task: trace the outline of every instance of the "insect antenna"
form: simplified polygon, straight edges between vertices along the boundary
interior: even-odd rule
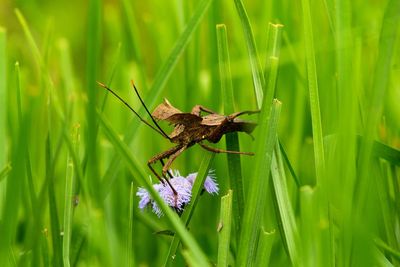
[[[166,138],[170,140],[171,140],[170,138],[162,129],[151,114],[141,97],[137,89],[133,80],[131,80],[131,83],[133,87],[135,92],[139,99],[141,103],[152,120],[153,122],[163,135]]]
[[[100,82],[97,82],[99,85],[107,90],[111,93],[124,104],[144,123],[160,134],[164,137],[167,137],[169,140],[169,138],[165,133],[165,132],[161,130],[161,128],[157,125],[159,129],[158,129],[153,126],[148,122],[141,117],[131,106],[116,93],[114,91],[104,84]],[[146,110],[148,109],[145,106]],[[154,120],[152,116],[153,122]],[[141,102],[143,103],[142,100]]]

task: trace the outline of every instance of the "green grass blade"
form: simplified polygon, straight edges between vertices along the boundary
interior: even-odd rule
[[[85,245],[87,242],[87,229],[84,228],[86,227],[75,227],[77,228],[73,230],[74,236],[71,245],[70,257],[70,261],[72,266],[78,266],[78,262]]]
[[[96,205],[100,205],[100,193],[97,189],[98,185],[97,177],[100,177],[98,166],[98,149],[96,139],[97,141],[97,123],[96,112],[98,89],[96,82],[97,73],[99,65],[98,62],[99,57],[100,37],[101,23],[100,25],[101,13],[101,0],[89,0],[88,19],[87,46],[86,77],[86,84],[88,101],[86,107],[86,117],[87,123],[85,149],[87,159],[86,180],[88,193],[91,194]]]
[[[295,219],[295,215],[291,204],[291,200],[289,195],[288,188],[286,181],[286,176],[285,171],[283,165],[282,156],[280,150],[279,144],[277,141],[275,147],[275,152],[272,157],[271,173],[275,200],[277,204],[280,216],[278,216],[281,224],[283,228],[283,235],[285,239],[289,256],[294,267],[295,266],[302,266],[301,259],[301,250],[299,234],[297,226]]]
[[[289,159],[285,149],[282,143],[281,143],[278,139],[279,143],[283,158],[291,175],[295,182],[297,187],[300,187],[300,181],[294,170],[294,169]]]
[[[263,84],[266,88],[266,98],[265,102],[268,106],[265,107],[269,109],[272,104],[273,99],[275,94],[276,84],[278,72],[280,51],[281,39],[281,34],[283,25],[279,24],[269,24],[268,33],[269,33],[267,41],[267,56],[264,71],[263,77],[265,77],[264,82],[267,84]]]
[[[7,160],[6,156],[8,153],[8,148],[6,132],[7,113],[6,96],[6,90],[7,92],[6,83],[6,76],[7,78],[6,71],[7,58],[6,51],[6,30],[0,26],[0,77],[4,77],[0,81],[0,155],[0,166],[1,168],[7,164]],[[6,176],[0,175],[0,214],[2,214],[3,208],[3,204],[5,200],[5,183],[2,183],[2,178]]]
[[[304,186],[300,188],[300,213],[301,211],[300,222],[301,235],[303,258],[303,263],[306,266],[316,266],[320,263],[326,262],[321,260],[319,250],[316,239],[318,234],[318,220],[318,215],[316,207],[316,197],[315,190],[308,186]]]
[[[389,254],[393,257],[398,261],[400,261],[400,251],[395,249],[391,247],[387,244],[381,240],[379,239],[375,239],[375,243],[377,246],[378,247],[385,251],[385,252]]]
[[[315,59],[314,41],[310,10],[310,4],[309,0],[302,0],[303,15],[304,33],[305,42],[308,85],[310,102],[314,148],[315,167],[316,169],[317,185],[323,185],[324,173],[325,168],[323,136],[321,121],[319,98],[318,94],[317,71]]]
[[[192,198],[189,204],[185,208],[183,213],[181,216],[181,221],[184,225],[188,226],[195,207],[200,197],[200,193],[203,188],[204,183],[215,155],[214,153],[204,152],[206,155],[204,156],[199,168],[199,170],[194,184],[192,188]],[[173,261],[176,255],[177,250],[180,242],[180,238],[175,234],[171,243],[169,251],[166,260],[165,266],[174,266]]]
[[[234,97],[230,64],[228,43],[227,38],[226,26],[220,23],[217,27],[217,32],[218,54],[220,77],[222,93],[222,97],[224,100],[224,114],[231,114],[235,111],[234,104]],[[230,180],[230,184],[234,192],[233,200],[234,216],[235,223],[234,223],[236,232],[239,233],[241,228],[240,226],[244,208],[244,194],[241,164],[240,155],[234,154],[227,154],[228,168]],[[240,151],[239,141],[237,133],[230,133],[226,135],[226,149],[233,151]]]
[[[133,204],[134,202],[134,197],[135,193],[133,181],[131,184],[129,201],[128,226],[126,246],[126,266],[128,267],[135,266],[135,252],[133,246],[133,242],[134,234],[133,230],[134,214],[134,210],[135,208]]]
[[[51,229],[50,233],[52,241],[53,247],[52,245],[53,253],[53,261],[55,265],[61,266],[63,262],[62,255],[62,242],[60,234],[61,233],[60,228],[60,220],[58,215],[58,211],[56,203],[55,189],[55,185],[54,180],[55,179],[54,170],[52,164],[53,161],[50,146],[50,140],[48,136],[46,143],[46,174],[47,178],[46,178],[49,182],[48,188],[49,208]]]
[[[77,94],[76,85],[76,76],[74,75],[72,58],[71,57],[71,51],[69,42],[65,39],[60,39],[58,43],[58,49],[60,57],[60,65],[63,88],[63,99],[62,104],[63,103],[65,107],[66,113],[63,117],[65,118],[65,126],[69,125],[74,116],[74,105],[77,101],[67,101],[71,99],[75,99]]]
[[[20,23],[27,39],[28,43],[30,47],[35,60],[41,69],[44,65],[39,48],[38,47],[28,26],[28,24],[25,18],[19,9],[15,9],[16,17],[17,15],[18,20]]]
[[[254,260],[256,247],[256,241],[260,228],[260,222],[263,212],[262,208],[266,199],[265,195],[268,190],[268,186],[272,155],[277,136],[277,130],[281,106],[281,104],[278,100],[274,100],[271,111],[263,108],[260,115],[258,127],[258,132],[256,142],[256,156],[254,164],[254,170],[249,187],[249,196],[246,204],[247,208],[244,213],[237,258],[237,266],[248,266],[252,264]],[[268,105],[264,102],[265,106]]]
[[[378,141],[373,141],[372,148],[372,155],[374,158],[378,158],[383,159],[389,162],[390,164],[400,166],[400,150],[399,150],[395,148]],[[328,135],[324,137],[324,141],[328,146],[333,144],[331,143],[336,142],[339,137],[335,134],[331,134],[333,135]],[[364,137],[359,135],[356,135],[358,146],[360,146],[366,141]]]
[[[261,229],[258,242],[257,253],[256,262],[254,266],[269,266],[271,254],[272,247],[274,243],[276,236],[276,231],[274,230],[270,232],[264,231],[264,229]]]
[[[36,195],[35,190],[32,172],[32,167],[30,157],[30,152],[29,145],[26,149],[26,161],[27,179],[30,199],[33,211],[37,210],[38,206],[38,203]],[[15,62],[15,85],[17,100],[17,114],[18,122],[22,122],[22,107],[21,90],[20,71],[19,62]]]
[[[132,7],[133,2],[128,0],[121,0],[125,17],[126,17],[127,24],[129,29],[128,34],[129,32],[129,37],[131,42],[129,44],[130,50],[131,48],[133,52],[135,57],[135,61],[136,61],[139,67],[138,69],[139,73],[142,82],[142,87],[144,91],[147,91],[146,78],[144,71],[145,70],[144,66],[144,62],[142,52],[139,46],[140,42],[139,37],[139,31],[137,27],[137,23],[135,21],[135,17],[133,11],[134,10],[133,5]]]
[[[379,204],[382,216],[382,220],[384,224],[384,228],[386,233],[386,238],[388,245],[398,250],[398,241],[396,237],[396,226],[395,228],[396,220],[396,216],[393,215],[396,214],[396,207],[392,203],[390,195],[389,185],[388,185],[390,178],[390,165],[386,162],[381,162],[378,160],[374,162],[373,170],[373,175],[375,178],[376,192],[377,190],[378,196]],[[398,262],[394,262],[392,263],[399,264]]]
[[[368,190],[366,190],[371,182],[368,176],[370,163],[370,158],[373,146],[372,141],[375,136],[376,130],[381,117],[386,92],[390,75],[392,58],[395,50],[395,43],[397,38],[400,19],[400,2],[395,0],[390,0],[387,5],[383,21],[379,43],[379,52],[374,75],[372,94],[369,98],[371,100],[366,120],[366,126],[364,130],[364,136],[365,140],[362,144],[360,154],[359,164],[361,171],[356,198],[356,208],[358,212],[363,212]]]
[[[193,260],[202,266],[208,266],[209,264],[207,259],[197,243],[192,236],[186,229],[185,225],[180,220],[176,213],[173,212],[161,198],[148,179],[144,178],[147,176],[136,160],[131,154],[129,147],[120,140],[118,136],[100,112],[98,114],[100,122],[109,138],[116,148],[118,152],[126,162],[128,167],[132,172],[137,183],[137,184],[144,185],[153,198],[164,213],[170,224],[173,229],[180,238],[185,246],[189,248],[194,258]]]
[[[220,218],[218,233],[218,262],[217,266],[220,267],[228,266],[228,258],[230,246],[230,240],[232,224],[232,197],[233,191],[228,189],[228,193],[225,196],[221,197]]]
[[[235,112],[234,101],[234,95],[232,81],[232,76],[231,72],[229,50],[227,32],[225,24],[218,24],[216,27],[217,36],[218,54],[218,58],[220,79],[222,94],[224,102],[224,110],[225,114],[230,114]]]
[[[338,119],[337,130],[340,134],[338,138],[336,147],[335,158],[327,162],[327,169],[330,170],[327,176],[328,181],[337,181],[337,186],[329,186],[331,194],[338,192],[343,196],[339,206],[343,214],[343,220],[345,223],[341,226],[343,233],[348,232],[351,226],[350,219],[353,213],[353,196],[356,177],[356,170],[354,162],[356,162],[356,147],[357,143],[354,134],[357,130],[357,97],[356,90],[352,90],[355,85],[355,66],[358,66],[356,59],[353,55],[358,53],[354,50],[352,26],[351,3],[347,1],[340,0],[335,2],[336,8],[336,27],[335,31],[336,43],[337,86],[338,111],[337,112]],[[351,235],[342,235],[338,246],[337,247],[338,254],[343,255],[342,259],[345,265],[349,265],[353,255]],[[334,265],[333,261],[330,265]],[[331,255],[332,260],[334,255]]]
[[[241,0],[234,0],[235,5],[240,19],[243,31],[245,36],[245,40],[247,45],[248,53],[252,75],[254,88],[256,97],[257,105],[260,109],[263,99],[263,87],[264,81],[255,43],[253,33],[248,17],[247,13]]]
[[[40,240],[39,240],[42,254],[41,255],[42,259],[42,263],[44,267],[48,267],[51,266],[50,262],[51,262],[50,258],[50,254],[49,251],[50,251],[48,242],[47,233],[47,232],[40,234]]]
[[[6,159],[7,151],[7,145],[6,126],[7,116],[6,93],[7,89],[6,84],[7,78],[6,67],[7,63],[6,44],[6,30],[0,26],[0,77],[2,77],[0,80],[0,155],[0,166],[4,166],[7,162],[7,157]],[[0,206],[0,212],[2,210]]]
[[[332,226],[331,218],[329,216],[329,194],[325,169],[325,156],[323,138],[323,132],[321,120],[321,116],[317,78],[317,71],[315,55],[313,31],[310,7],[310,0],[302,0],[303,22],[304,31],[307,74],[307,78],[311,113],[312,129],[314,152],[314,156],[316,179],[316,184],[319,189],[319,199],[321,215],[321,220],[328,220]],[[331,247],[331,229],[327,228],[321,235],[321,242],[320,246],[326,248],[321,251],[326,254],[322,257],[331,265],[333,265],[334,257],[331,255],[333,247]]]
[[[24,118],[21,123],[18,131],[15,144],[11,148],[11,163],[13,168],[6,181],[6,195],[1,218],[8,218],[2,220],[0,230],[0,262],[6,265],[14,266],[15,264],[12,258],[12,252],[11,248],[13,244],[17,228],[17,220],[21,199],[21,190],[25,176],[25,161],[26,155],[25,155],[27,143],[26,133],[27,129],[27,118]]]
[[[71,266],[70,261],[70,250],[72,231],[71,225],[72,221],[73,202],[75,178],[75,169],[73,157],[69,154],[67,160],[67,165],[65,187],[64,212],[63,233],[64,231],[63,238],[63,262],[65,267]],[[78,152],[79,140],[79,126],[75,126],[74,131],[72,137],[73,146],[75,151]]]
[[[395,165],[400,166],[400,150],[394,148],[384,144],[380,142],[374,141],[372,147],[372,152],[375,158],[376,157],[381,158],[386,160],[392,164]],[[361,138],[358,139],[362,142]]]
[[[192,253],[188,250],[184,250],[183,249],[182,254],[186,261],[189,267],[190,266],[202,267],[203,266],[199,264],[199,263],[194,260],[194,257]]]
[[[12,168],[10,164],[7,164],[0,172],[0,183],[4,178],[8,177],[7,176],[10,172]]]

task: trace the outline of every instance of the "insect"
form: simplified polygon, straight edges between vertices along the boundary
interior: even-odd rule
[[[143,122],[168,140],[176,145],[169,149],[152,157],[148,160],[147,165],[157,178],[163,183],[166,181],[176,195],[176,191],[165,177],[171,165],[176,158],[187,149],[195,144],[199,144],[202,148],[212,152],[251,155],[255,155],[250,152],[233,151],[220,149],[208,146],[203,142],[218,143],[224,134],[232,132],[243,132],[250,134],[258,124],[246,121],[236,118],[242,115],[259,113],[259,110],[238,112],[225,116],[217,113],[201,105],[196,105],[192,108],[191,113],[183,112],[176,108],[166,99],[159,105],[155,109],[152,113],[148,110],[137,89],[133,81],[130,82],[141,103],[153,122],[155,127],[141,117],[130,105],[111,89],[103,83],[98,82],[99,85],[107,90],[111,93],[123,103]],[[166,121],[173,125],[174,129],[168,136],[156,121]],[[159,161],[163,164],[161,176],[156,172],[152,165]],[[207,115],[202,116],[202,113],[207,113]],[[162,161],[168,159],[166,163]]]

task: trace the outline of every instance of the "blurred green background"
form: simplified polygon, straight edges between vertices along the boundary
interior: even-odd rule
[[[211,264],[225,265],[220,259],[223,245],[228,247],[228,265],[282,266],[398,266],[400,261],[399,234],[400,96],[400,67],[398,28],[400,9],[399,1],[346,1],[342,0],[261,1],[128,1],[16,1],[0,0],[0,266],[162,266],[168,257],[171,237],[153,232],[176,229],[170,216],[159,218],[148,210],[143,212],[138,209],[137,187],[151,174],[146,165],[148,159],[173,145],[142,124],[131,112],[96,83],[100,81],[110,86],[149,121],[130,85],[132,78],[151,111],[165,98],[182,111],[190,111],[194,105],[201,104],[222,114],[226,113],[226,94],[222,89],[216,24],[225,24],[229,51],[234,111],[258,109],[257,81],[261,81],[265,96],[269,92],[282,103],[278,126],[279,152],[274,150],[281,172],[271,169],[272,180],[269,174],[257,176],[255,169],[262,156],[241,156],[240,161],[228,162],[226,154],[217,154],[211,164],[221,188],[219,196],[201,195],[184,236],[192,236]],[[253,225],[249,198],[256,178],[271,180],[260,191],[263,204],[256,209],[263,220],[257,221],[257,239],[250,242],[258,251],[252,256],[244,256],[243,233],[239,232],[234,190],[233,213],[230,217],[234,223],[230,242],[221,243],[217,229],[220,219],[220,198],[234,185],[233,177],[243,177],[244,199],[242,229]],[[195,145],[178,158],[171,167],[185,175],[198,171],[202,160],[209,155]],[[256,141],[245,134],[239,134],[241,152],[259,151],[260,134],[255,132]],[[187,246],[179,247],[176,259],[167,263],[172,266],[185,266],[184,257]],[[270,37],[277,24],[282,24],[274,53],[270,51]],[[216,146],[224,149],[235,141],[223,139]],[[275,91],[267,91],[268,85],[276,77]],[[272,118],[265,116],[244,117],[254,121]],[[273,75],[272,61],[276,63],[278,74]],[[160,124],[168,132],[173,129],[165,123]],[[128,166],[129,159],[134,159],[136,166]],[[129,148],[129,155],[124,154],[124,148]],[[232,175],[230,168],[240,172]],[[117,139],[125,145],[119,148]],[[198,263],[185,260],[191,266]]]

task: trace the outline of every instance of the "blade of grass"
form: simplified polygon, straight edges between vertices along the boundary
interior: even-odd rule
[[[283,25],[279,24],[269,24],[268,30],[269,34],[267,42],[267,57],[263,76],[265,78],[263,86],[265,87],[266,93],[265,97],[264,102],[267,106],[262,106],[265,108],[270,109],[272,104],[273,99],[275,94],[276,84],[278,72],[281,40],[281,33]]]
[[[39,242],[41,249],[41,255],[40,255],[42,259],[41,261],[44,267],[48,267],[51,266],[50,262],[51,262],[50,258],[50,254],[49,251],[50,251],[48,243],[48,230],[49,229],[45,228],[39,237]]]
[[[301,235],[303,258],[303,263],[307,266],[317,266],[321,261],[320,257],[320,253],[318,253],[318,248],[315,234],[317,230],[318,224],[318,220],[316,209],[316,195],[314,189],[307,185],[300,188],[300,213],[301,211],[300,222]]]
[[[202,190],[205,180],[209,172],[210,167],[216,153],[204,152],[206,155],[204,156],[199,168],[199,170],[194,184],[192,188],[192,198],[190,202],[184,211],[181,217],[181,222],[188,227],[190,222],[191,217],[193,213],[199,199],[201,190]],[[168,254],[166,258],[165,266],[174,266],[173,261],[175,258],[176,253],[181,240],[176,234],[171,243],[170,248]]]
[[[259,120],[257,137],[256,142],[256,156],[254,164],[254,170],[251,181],[249,185],[249,195],[244,213],[237,258],[237,266],[248,266],[252,264],[254,260],[256,247],[256,242],[260,229],[260,220],[264,211],[259,207],[263,207],[266,199],[264,195],[268,190],[268,186],[272,155],[277,136],[277,130],[281,106],[281,104],[278,100],[274,100],[272,107],[271,112],[265,108],[262,109]],[[264,107],[268,106],[268,104],[264,102]]]
[[[16,141],[11,148],[11,161],[13,168],[6,181],[6,195],[1,218],[8,218],[2,220],[0,230],[0,262],[6,265],[15,266],[15,262],[13,263],[11,246],[13,245],[17,227],[17,219],[21,198],[21,190],[25,174],[25,155],[27,143],[26,135],[28,123],[28,118],[24,117],[20,124],[20,126],[16,136],[14,137]]]
[[[139,185],[144,185],[163,212],[168,220],[172,228],[181,239],[184,245],[192,251],[193,260],[201,266],[208,266],[209,264],[207,259],[203,252],[193,237],[186,229],[185,225],[180,220],[176,213],[173,212],[161,198],[149,180],[145,178],[146,176],[145,172],[132,155],[128,146],[121,141],[115,131],[111,127],[102,114],[98,112],[99,120],[111,142],[113,143],[119,153],[126,162],[128,167],[134,175],[133,177]]]
[[[291,175],[295,182],[297,187],[300,187],[300,181],[294,170],[294,169],[289,159],[285,149],[282,143],[281,143],[278,139],[279,143],[283,158],[285,160],[287,167],[288,168]]]
[[[386,160],[392,164],[395,165],[400,166],[400,150],[394,148],[377,141],[374,141],[372,145],[372,152],[373,156],[381,158]],[[360,137],[359,137],[358,141],[362,142],[362,138]]]
[[[241,22],[242,28],[244,33],[247,46],[251,70],[252,72],[253,83],[257,104],[260,109],[263,99],[263,90],[264,78],[262,74],[261,67],[259,60],[255,43],[252,29],[245,9],[241,0],[234,0],[235,5]]]
[[[396,209],[390,197],[388,185],[390,169],[388,162],[381,161],[376,159],[373,164],[374,164],[373,172],[373,177],[375,177],[375,187],[378,194],[378,198],[383,222],[386,235],[386,239],[389,246],[393,247],[394,249],[398,250],[398,241],[396,237],[396,220],[394,214],[396,214]],[[392,261],[394,265],[400,264],[392,257]]]
[[[323,140],[323,134],[322,130],[320,108],[318,92],[317,71],[315,59],[315,55],[310,8],[310,4],[309,0],[302,0],[303,16],[304,31],[306,59],[308,83],[310,105],[311,111],[312,127],[314,146],[314,154],[317,182],[317,186],[324,186],[324,172],[325,166]],[[322,191],[324,192],[324,188],[322,187]]]
[[[32,167],[30,157],[30,150],[28,145],[26,148],[26,160],[27,180],[30,200],[32,207],[32,211],[36,211],[38,207],[38,203],[36,195],[35,190],[32,173]],[[21,91],[20,70],[19,66],[19,62],[15,62],[15,81],[17,100],[17,112],[18,116],[17,117],[19,122],[21,122],[22,118],[22,108]]]
[[[133,202],[134,204],[134,196],[135,194],[133,181],[131,184],[129,202],[128,231],[127,231],[126,252],[126,266],[128,267],[135,266],[135,252],[133,248],[133,239],[134,235],[133,235],[134,209]]]
[[[0,77],[2,77],[0,80],[0,155],[0,166],[2,167],[7,164],[7,160],[6,156],[8,153],[7,151],[8,149],[6,131],[7,114],[6,95],[6,76],[7,78],[6,71],[7,58],[6,49],[6,30],[0,26]],[[3,205],[5,198],[5,191],[6,187],[5,183],[2,183],[2,178],[6,176],[0,175],[0,214],[3,214]],[[0,216],[0,221],[2,218]],[[3,174],[3,170],[1,173]]]
[[[393,257],[399,261],[400,261],[400,251],[397,250],[391,247],[387,244],[381,240],[379,239],[375,239],[375,243],[377,246],[378,247],[385,251],[385,252],[389,254]]]
[[[111,86],[112,82],[117,70],[117,68],[120,64],[121,45],[121,43],[119,43],[116,51],[115,54],[113,62],[109,71],[110,72],[107,84]],[[105,94],[101,107],[101,110],[104,111],[105,105],[109,94]]]
[[[50,145],[50,140],[49,135],[46,140],[46,175],[49,182],[48,190],[48,194],[49,208],[51,229],[50,233],[52,241],[53,247],[52,245],[53,253],[53,263],[58,266],[62,266],[63,262],[62,255],[63,250],[62,249],[62,242],[60,234],[60,226],[58,212],[56,204],[55,188],[54,179],[55,179],[53,167],[52,162],[53,161],[52,156]]]
[[[283,236],[286,242],[287,250],[293,266],[302,266],[301,259],[301,250],[299,234],[289,194],[288,189],[286,182],[286,176],[285,171],[283,165],[282,156],[280,150],[279,144],[280,143],[276,142],[275,147],[275,152],[272,156],[271,174],[274,192],[274,199],[277,204],[280,216],[278,216],[280,223],[283,227]]]
[[[307,76],[309,96],[312,127],[312,132],[314,148],[314,156],[316,179],[316,185],[318,189],[319,201],[320,220],[329,222],[329,226],[321,230],[317,237],[318,246],[324,247],[321,250],[321,258],[331,266],[335,266],[333,253],[332,238],[332,219],[329,215],[329,193],[326,174],[325,171],[325,157],[322,126],[317,77],[317,70],[315,56],[314,42],[310,4],[310,0],[302,0],[301,4],[302,6],[305,50],[306,56]]]
[[[33,55],[35,60],[39,67],[39,68],[43,68],[44,64],[43,60],[42,59],[40,51],[36,43],[30,30],[29,29],[28,24],[25,18],[21,12],[18,8],[15,8],[15,13],[21,25],[28,42],[29,46],[30,46],[32,55]]]
[[[218,57],[219,63],[220,78],[222,94],[222,98],[224,99],[224,114],[231,114],[235,111],[234,104],[234,97],[231,71],[230,67],[229,50],[227,39],[226,25],[222,24],[216,25],[217,31]],[[234,154],[227,154],[228,168],[230,185],[235,193],[233,197],[234,219],[235,232],[239,233],[241,228],[240,226],[244,208],[244,193],[242,177],[242,173],[240,155]],[[226,135],[226,149],[233,151],[240,151],[239,141],[237,133],[231,133]]]
[[[379,250],[375,248],[374,249],[372,252],[374,261],[377,266],[383,266],[390,267],[397,266],[391,263],[383,253]]]
[[[182,254],[188,266],[193,266],[202,267],[202,265],[199,265],[194,259],[193,254],[188,250],[186,249],[182,251]]]
[[[378,141],[373,141],[372,148],[372,154],[374,158],[379,158],[384,159],[390,163],[390,164],[400,166],[400,150],[397,149],[389,146]],[[324,142],[328,145],[332,145],[329,143],[336,142],[338,138],[337,134],[332,134],[324,137]],[[356,135],[357,141],[359,146],[361,146],[366,141],[364,137],[359,135]]]
[[[77,229],[73,229],[73,234],[70,255],[70,261],[72,266],[78,266],[78,261],[83,250],[85,245],[87,244],[87,231],[86,227],[82,226],[79,226],[75,228]]]
[[[74,193],[75,175],[75,170],[74,161],[70,153],[67,157],[67,165],[66,172],[65,191],[64,208],[63,241],[62,247],[63,255],[63,262],[65,267],[71,266],[70,261],[70,249],[72,232],[71,225],[73,213],[72,214],[73,205],[72,207]],[[79,126],[75,126],[73,131],[72,139],[74,150],[78,153],[79,139]]]
[[[26,247],[31,248],[32,252],[32,264],[37,264],[40,260],[41,255],[40,255],[43,244],[41,241],[40,231],[39,227],[41,227],[40,221],[40,217],[44,210],[44,209],[39,208],[44,206],[44,202],[46,197],[45,190],[42,191],[43,194],[36,194],[34,183],[34,180],[32,172],[32,166],[30,158],[30,146],[26,146],[25,151],[25,164],[29,197],[31,208],[31,219],[28,225],[29,229],[26,238],[27,243]],[[15,83],[17,114],[17,119],[18,125],[21,125],[23,119],[23,115],[21,93],[23,92],[21,89],[20,71],[19,62],[15,62]]]
[[[6,154],[7,156],[7,142],[6,129],[7,113],[6,94],[7,88],[6,79],[7,75],[6,70],[7,61],[6,44],[7,40],[6,39],[6,30],[0,26],[0,77],[2,77],[0,80],[0,153],[0,166],[6,165],[7,161]],[[2,210],[0,206],[0,212]]]
[[[354,69],[357,64],[356,60],[353,56],[356,52],[353,46],[353,34],[351,28],[351,11],[350,7],[351,3],[345,0],[339,0],[335,2],[336,8],[336,29],[335,33],[336,41],[337,89],[338,107],[339,105],[337,124],[339,135],[334,159],[327,162],[327,168],[331,170],[327,176],[328,181],[338,181],[337,186],[329,186],[332,193],[339,192],[342,196],[339,208],[342,213],[344,224],[339,226],[345,234],[341,235],[339,243],[337,247],[338,254],[342,255],[342,265],[349,265],[353,256],[352,243],[352,235],[346,233],[351,233],[351,224],[350,219],[353,213],[353,205],[354,187],[356,179],[356,170],[354,162],[356,162],[356,147],[357,143],[354,135],[358,120],[356,106],[357,95],[354,89],[355,82],[353,77],[355,73]],[[331,256],[333,260],[333,252]]]
[[[218,243],[218,262],[217,266],[219,267],[228,266],[228,258],[230,245],[230,241],[232,221],[232,190],[228,190],[228,192],[225,196],[221,197],[220,216],[220,220],[218,228]]]
[[[264,82],[268,81],[271,75],[273,79],[273,71],[271,68],[271,64],[274,64],[270,61],[274,61],[278,58],[279,59],[280,54],[281,40],[283,24],[274,24],[270,23],[268,26],[268,32],[266,50],[266,57],[263,76],[264,78]],[[275,90],[271,91],[267,91],[268,96],[267,99],[271,99],[271,102],[274,96]]]
[[[86,107],[86,113],[87,127],[85,139],[86,139],[85,144],[86,144],[85,151],[87,159],[86,179],[87,187],[89,191],[88,193],[92,196],[95,205],[101,205],[100,194],[98,187],[98,182],[97,177],[100,177],[98,166],[98,149],[96,139],[97,141],[97,120],[96,116],[97,96],[97,88],[96,79],[98,67],[100,36],[100,32],[101,28],[100,24],[101,12],[101,0],[89,0],[88,19],[87,48],[86,75],[86,84],[88,101]]]
[[[273,102],[273,98],[275,94],[279,63],[280,50],[282,25],[278,24],[269,24],[268,30],[267,47],[267,54],[263,77],[265,77],[264,86],[266,91],[264,95],[263,108],[270,110]],[[262,219],[262,224],[263,226],[260,232],[260,240],[257,242],[267,242],[266,244],[262,244],[263,253],[267,255],[271,255],[271,251],[264,251],[268,249],[272,249],[272,244],[268,242],[273,242],[275,234],[265,234],[264,227],[268,229],[271,233],[275,233],[276,223],[276,216],[272,215],[274,210],[270,206],[276,203],[267,203],[266,207],[259,207],[263,210],[266,210]],[[262,258],[255,258],[259,265],[260,264],[266,265],[269,263],[269,259],[261,256],[260,251],[256,254]],[[272,152],[272,159],[275,159],[275,149]],[[277,140],[278,144],[280,143],[278,138]]]
[[[258,108],[261,108],[261,103],[263,106],[262,111],[263,113],[259,116],[267,121],[263,122],[268,125],[267,120],[270,115],[271,105],[273,105],[272,99],[274,95],[279,62],[280,31],[281,26],[275,25],[270,25],[274,28],[272,36],[268,41],[267,45],[274,54],[269,55],[268,63],[270,68],[269,78],[266,90],[267,90],[267,94],[263,94],[262,88],[265,83],[264,76],[261,70],[253,35],[250,23],[243,5],[240,0],[235,0],[235,5],[239,15],[244,33],[249,55],[250,63],[252,71],[253,81]],[[238,258],[239,266],[243,266],[248,264],[254,260],[256,243],[254,238],[257,238],[259,229],[247,230],[246,234],[242,228],[239,249],[239,256]],[[260,206],[256,207],[261,210],[264,210],[265,201],[256,200]],[[254,189],[258,190],[257,186],[254,181],[250,187]],[[271,164],[271,158],[270,157],[265,164]],[[269,165],[266,169],[267,173],[271,170]],[[250,193],[253,197],[253,191],[251,188]],[[267,187],[263,189],[267,191],[268,182],[266,182]],[[249,250],[249,252],[242,252],[242,250]],[[271,153],[273,153],[273,149],[271,149]],[[258,222],[254,223],[258,226]],[[266,134],[265,135],[261,138],[265,138]]]
[[[370,158],[373,146],[372,141],[376,134],[376,130],[381,117],[385,96],[388,85],[388,81],[390,76],[391,66],[394,50],[394,46],[397,38],[400,19],[400,1],[392,0],[388,2],[383,19],[379,44],[379,50],[378,57],[375,69],[374,78],[372,88],[372,94],[370,97],[370,103],[365,125],[364,134],[365,140],[361,146],[359,165],[361,172],[359,176],[360,178],[358,182],[355,200],[355,208],[358,212],[357,216],[361,218],[361,213],[365,211],[365,206],[370,180],[368,175],[370,171]]]
[[[257,253],[256,262],[254,266],[269,266],[270,264],[270,259],[272,247],[274,243],[276,234],[275,230],[268,232],[263,230],[265,229],[261,229],[258,242]]]
[[[128,0],[121,0],[129,31],[128,30],[130,41],[131,41],[129,45],[130,49],[132,49],[133,52],[135,57],[135,61],[137,62],[139,74],[140,77],[142,82],[142,87],[144,91],[147,91],[146,77],[144,71],[144,64],[143,57],[141,49],[139,45],[140,44],[139,37],[139,31],[137,28],[137,24],[135,20],[134,19],[135,17],[133,11],[134,10],[133,5],[132,7],[133,2]],[[111,85],[110,82],[109,85]]]
[[[8,177],[7,176],[10,172],[12,168],[10,163],[8,163],[0,172],[0,183],[4,178]]]
[[[66,107],[66,115],[64,116],[66,121],[66,125],[69,125],[69,123],[73,118],[74,105],[76,102],[76,98],[77,92],[75,84],[76,78],[73,70],[71,54],[69,42],[65,39],[60,39],[58,43],[58,47],[60,58],[60,67],[62,75],[61,76],[62,80],[64,97],[63,102]],[[67,101],[72,98],[74,101]]]
[[[151,215],[135,209],[133,210],[134,214],[134,218],[136,222],[137,221],[141,223],[150,230],[155,233],[156,233],[162,230],[163,229],[165,229],[165,227],[162,223],[155,220],[153,218]]]

